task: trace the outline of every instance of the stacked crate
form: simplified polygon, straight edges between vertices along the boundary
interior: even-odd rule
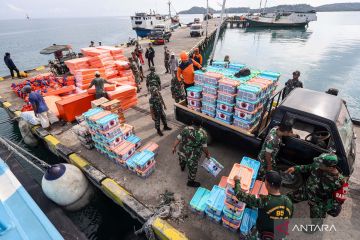
[[[220,223],[222,218],[222,214],[224,206],[225,196],[226,198],[225,189],[220,187],[216,185],[214,185],[212,189],[206,202],[206,207],[205,212],[207,217],[211,220],[215,222]]]
[[[216,107],[218,95],[218,91],[219,81],[222,77],[222,75],[218,73],[211,72],[207,72],[204,74],[203,95],[203,103],[202,112],[207,115],[211,117],[215,117],[216,115]]]
[[[121,124],[118,114],[99,108],[94,108],[83,114],[84,119],[88,126],[89,126],[91,135],[97,150],[118,165],[130,170],[132,172],[143,178],[148,177],[155,169],[155,155],[158,150],[158,144],[150,142],[140,149],[143,140],[134,134],[134,127],[128,124]],[[118,107],[120,102],[106,102],[104,108],[112,110]]]
[[[200,187],[199,187],[195,193],[193,197],[190,202],[190,209],[194,212],[201,216],[204,216],[208,200],[210,195],[210,191],[207,189]]]
[[[195,71],[195,88],[199,93],[202,88],[202,97],[196,98],[188,97],[188,107],[197,111],[201,105],[201,112],[206,115],[217,119],[227,124],[234,125],[248,131],[252,131],[258,123],[264,106],[275,91],[280,75],[279,73],[251,69],[250,76],[238,77],[233,76],[246,66],[242,64],[216,61],[211,66],[207,67],[207,72]],[[195,94],[195,90],[190,93]]]
[[[202,92],[202,88],[198,86],[193,86],[186,89],[187,93],[187,100],[188,106],[189,108],[198,112],[201,112],[201,102]]]
[[[217,102],[216,118],[225,122],[232,125],[235,102],[237,87],[240,83],[237,81],[225,78],[219,81],[218,97]]]

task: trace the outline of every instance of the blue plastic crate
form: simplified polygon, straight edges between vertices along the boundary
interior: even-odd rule
[[[202,97],[202,93],[203,89],[201,87],[195,86],[191,86],[193,87],[190,87],[186,89],[187,93],[187,96],[192,98],[199,99]]]
[[[279,79],[281,74],[277,72],[267,71],[262,71],[258,77],[267,79],[272,80],[273,78],[276,82]]]
[[[214,185],[210,193],[210,195],[208,199],[206,204],[208,209],[213,211],[215,215],[221,216],[224,205],[225,197],[226,197],[225,190],[225,189],[220,187],[216,185]]]
[[[236,98],[236,107],[240,109],[242,109],[248,112],[252,112],[256,110],[261,106],[261,102],[259,98],[258,100],[253,102],[251,101],[246,100],[238,98]]]
[[[233,125],[243,129],[245,130],[249,130],[251,129],[259,123],[258,118],[253,120],[254,121],[247,121],[237,117],[234,117]]]
[[[216,118],[221,120],[229,124],[231,124],[233,120],[233,113],[229,113],[221,110],[220,109],[216,109]]]
[[[117,126],[118,123],[119,125],[119,116],[116,114],[110,114],[106,116],[97,120],[96,123],[97,127],[98,125],[99,130],[103,131],[107,131],[112,128]]]
[[[201,215],[203,215],[205,211],[206,207],[206,203],[210,195],[210,191],[207,189],[200,187],[199,187],[195,193],[193,197],[190,202],[190,206],[193,211]]]
[[[142,170],[147,168],[150,162],[151,162],[154,160],[155,154],[152,152],[148,150],[144,150],[144,151],[137,153],[132,159],[132,160],[135,164],[137,169],[138,169]]]
[[[212,213],[208,208],[206,208],[205,213],[209,220],[210,219],[212,221],[217,222],[215,223],[220,223],[221,221],[222,216],[221,213],[219,217],[218,215]]]
[[[141,145],[141,140],[142,142],[141,138],[135,135],[130,135],[126,140],[136,145],[135,146],[136,149],[140,147]]]
[[[202,111],[210,112],[211,113],[215,114],[216,109],[216,105],[210,103],[204,102],[202,102]]]
[[[222,68],[227,68],[228,66],[228,62],[220,61],[213,61],[212,64],[213,67]]]
[[[132,172],[136,173],[136,169],[137,167],[136,163],[136,159],[139,157],[137,156],[141,154],[137,152],[138,153],[133,154],[131,157],[126,160],[126,165],[128,169]]]
[[[215,118],[215,114],[216,116],[215,112],[211,112],[204,110],[202,110],[202,113],[210,117]]]
[[[91,109],[84,113],[83,114],[84,119],[87,120],[92,116],[103,111],[105,111],[101,108],[95,108]]]
[[[202,102],[205,103],[206,101],[206,103],[215,105],[217,100],[217,96],[216,95],[208,94],[203,94]]]
[[[238,71],[244,68],[246,66],[244,64],[234,63],[230,63],[228,66],[229,69],[233,69]]]
[[[260,168],[261,163],[258,161],[251,158],[244,156],[246,157],[243,157],[240,164],[248,167],[253,169],[253,175],[251,184],[250,188],[251,190],[254,186],[258,173],[258,172]]]
[[[217,104],[216,108],[221,110],[225,112],[232,113],[234,112],[234,105],[236,104],[231,104],[226,102],[218,101],[217,100]]]
[[[240,228],[241,235],[242,234],[246,235],[250,233],[252,228],[256,225],[256,221],[257,219],[258,213],[257,209],[253,209],[247,208],[244,211],[244,212]]]

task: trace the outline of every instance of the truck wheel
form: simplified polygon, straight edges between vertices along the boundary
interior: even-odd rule
[[[303,177],[301,173],[297,173],[290,175],[291,174],[286,174],[283,172],[281,172],[282,182],[282,186],[288,188],[293,189],[297,189],[301,186],[303,185],[304,181]]]

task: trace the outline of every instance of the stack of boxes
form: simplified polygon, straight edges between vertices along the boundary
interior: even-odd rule
[[[222,218],[222,212],[224,207],[224,203],[226,195],[225,193],[225,189],[220,187],[216,185],[215,184],[210,192],[210,193],[206,203],[206,207],[205,211],[206,215],[209,219],[218,223],[220,223]]]
[[[155,155],[158,149],[158,145],[155,143],[149,143],[141,148],[141,140],[138,136],[134,135],[134,127],[130,125],[122,123],[119,115],[110,111],[117,108],[120,102],[109,102],[99,104],[107,110],[98,107],[91,109],[83,115],[85,121],[89,127],[92,138],[95,143],[95,148],[101,153],[118,165],[127,169],[141,177],[148,177],[155,169]]]
[[[222,225],[228,229],[235,232],[239,230],[243,234],[248,234],[252,227],[255,225],[257,216],[257,209],[246,208],[246,204],[242,202],[238,201],[234,193],[235,182],[233,180],[235,176],[241,176],[241,190],[259,197],[259,195],[268,195],[264,182],[256,180],[256,179],[260,165],[260,162],[244,156],[240,163],[235,163],[228,177],[222,177],[219,186],[215,185],[211,191],[204,188],[198,188],[190,203],[190,207],[193,211],[202,216],[206,215],[211,220],[218,223],[222,222]]]
[[[201,112],[206,115],[217,119],[227,124],[232,124],[245,130],[250,131],[258,124],[263,107],[275,91],[280,74],[267,71],[262,72],[257,70],[252,70],[251,75],[244,77],[236,77],[233,75],[246,66],[242,64],[221,62],[216,61],[208,68],[206,73],[199,71],[195,71],[195,80],[196,94],[201,97],[195,100],[192,97],[188,98],[188,107],[194,109],[194,104],[196,104],[195,110],[199,111],[201,105]]]
[[[198,112],[201,112],[201,102],[202,92],[202,88],[198,86],[193,86],[188,88],[187,89],[187,98],[188,106],[189,108]]]

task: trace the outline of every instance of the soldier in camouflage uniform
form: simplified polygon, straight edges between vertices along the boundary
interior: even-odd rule
[[[200,122],[194,119],[193,121],[193,125],[185,127],[178,136],[174,144],[173,150],[173,154],[175,154],[178,145],[180,144],[179,152],[178,153],[179,159],[179,163],[182,171],[184,171],[186,166],[188,167],[188,179],[187,186],[192,187],[199,187],[200,183],[195,181],[198,166],[198,162],[203,152],[204,152],[206,157],[210,159],[210,155],[207,146],[207,134],[205,130],[201,128]]]
[[[137,65],[132,57],[129,58],[130,63],[130,67],[134,76],[137,87],[137,92],[139,93],[141,89],[141,81],[140,72]]]
[[[250,239],[267,239],[266,236],[274,236],[274,227],[279,224],[291,218],[293,214],[293,203],[286,195],[282,195],[280,191],[281,181],[281,177],[279,173],[275,171],[270,171],[266,173],[265,179],[265,183],[262,187],[266,188],[269,194],[265,196],[266,195],[260,195],[258,198],[254,195],[246,193],[241,190],[240,180],[241,181],[240,176],[234,176],[235,183],[235,187],[234,191],[237,199],[242,202],[246,203],[246,207],[258,208],[258,217],[256,222],[257,236],[258,238],[254,237]],[[273,239],[282,239],[286,237],[280,232],[275,232],[276,238],[270,238]]]
[[[299,173],[310,174],[304,185],[297,190],[288,194],[288,195],[295,203],[307,200],[310,207],[310,217],[314,223],[318,224],[322,222],[328,212],[339,206],[339,204],[334,198],[333,193],[342,187],[345,182],[344,175],[340,174],[336,167],[338,160],[335,154],[324,153],[314,159],[313,164],[297,166],[289,168],[286,172],[290,174],[295,173]]]
[[[154,67],[150,67],[150,71],[151,71],[149,75],[147,76],[146,81],[146,85],[149,92],[150,92],[150,88],[153,86],[157,87],[157,88],[160,92],[161,88],[161,84],[160,77],[155,73],[155,69]]]
[[[165,132],[166,131],[171,130],[171,129],[167,124],[166,116],[164,110],[165,109],[166,111],[166,106],[160,93],[156,86],[151,86],[150,89],[151,96],[149,100],[150,108],[150,110],[152,118],[155,122],[155,128],[157,131],[158,135],[163,136],[163,134],[160,128],[160,119],[163,123]]]
[[[185,91],[182,82],[178,81],[177,77],[176,76],[172,78],[171,83],[171,89],[172,97],[175,101],[177,103],[185,99],[186,97]]]
[[[293,71],[293,79],[289,79],[285,84],[285,86],[283,94],[283,98],[284,98],[292,91],[296,88],[303,88],[303,83],[299,80],[300,74],[300,72],[299,71],[295,71],[294,73]]]
[[[276,170],[276,160],[282,141],[282,137],[289,136],[297,136],[292,133],[292,126],[293,124],[291,120],[288,120],[275,127],[271,129],[266,137],[261,150],[258,156],[258,158],[261,163],[259,174],[259,178],[265,176],[266,171],[272,170]]]

